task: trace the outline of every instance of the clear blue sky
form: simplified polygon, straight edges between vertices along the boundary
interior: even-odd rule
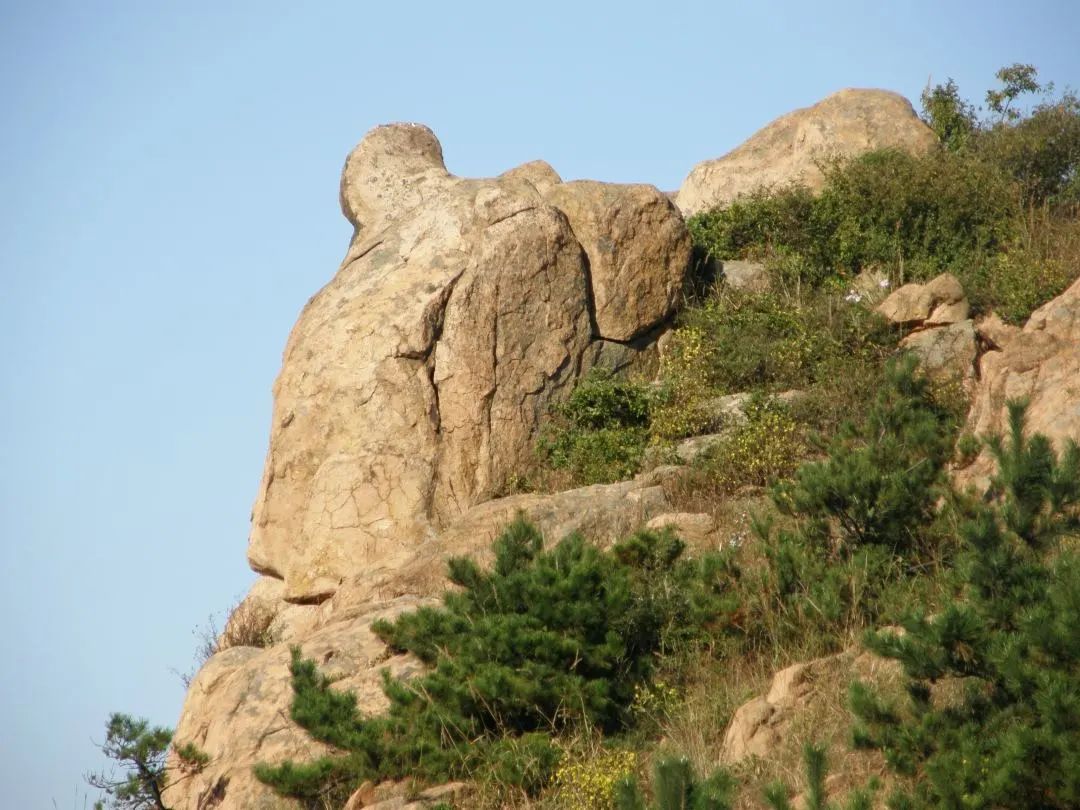
[[[1060,85],[1080,83],[1080,5],[1073,0],[1034,0],[1021,4],[974,2],[684,2],[395,3],[325,2],[0,2],[0,453],[1,622],[5,650],[0,660],[0,803],[13,808],[82,807],[81,773],[101,764],[96,748],[108,712],[121,709],[172,726],[178,717],[183,686],[169,668],[188,669],[196,643],[191,630],[243,594],[253,577],[244,564],[247,527],[268,437],[271,386],[288,331],[305,300],[330,278],[350,236],[337,207],[338,171],[348,150],[377,123],[415,119],[433,127],[455,174],[493,175],[529,159],[546,158],[564,177],[647,182],[675,190],[695,162],[724,153],[773,117],[846,86],[879,86],[916,98],[928,79],[956,78],[966,96],[980,100],[998,66],[1029,61]]]

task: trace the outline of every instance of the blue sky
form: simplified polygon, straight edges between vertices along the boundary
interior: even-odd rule
[[[535,3],[183,2],[0,2],[0,347],[0,559],[7,582],[0,592],[4,654],[0,660],[0,778],[7,807],[82,808],[81,774],[102,764],[96,749],[108,713],[118,709],[174,725],[184,691],[174,670],[188,670],[196,643],[192,630],[239,598],[253,579],[244,558],[248,522],[268,437],[271,386],[288,331],[303,304],[333,273],[351,234],[337,207],[338,172],[348,150],[375,124],[398,120],[424,121],[440,136],[451,172],[490,176],[532,158],[549,160],[564,177],[644,182],[675,190],[695,162],[725,153],[774,117],[846,86],[885,86],[915,99],[928,81],[954,77],[967,97],[979,100],[1000,65],[1029,61],[1060,85],[1080,86],[1080,6],[1071,0],[1033,0],[1022,5],[975,2]]]

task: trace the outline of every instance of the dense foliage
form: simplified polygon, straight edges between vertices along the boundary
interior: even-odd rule
[[[499,782],[534,791],[548,780],[560,756],[551,736],[586,728],[615,733],[630,726],[636,689],[652,675],[655,656],[691,643],[707,629],[719,630],[727,613],[727,569],[720,558],[684,559],[682,542],[670,534],[639,533],[605,552],[575,534],[544,551],[538,529],[519,518],[496,540],[494,566],[486,572],[469,558],[455,558],[449,565],[449,579],[460,589],[446,593],[439,608],[424,608],[372,627],[395,650],[412,652],[430,668],[409,683],[387,677],[383,686],[391,704],[386,717],[360,718],[353,695],[332,690],[330,681],[294,649],[292,718],[317,739],[343,751],[342,755],[302,765],[259,766],[257,776],[283,794],[311,800],[344,796],[365,778],[426,778],[495,775]]]
[[[567,471],[575,483],[584,485],[610,482],[630,477],[639,469],[648,440],[653,398],[646,386],[619,378],[598,368],[583,379],[565,402],[557,405],[539,442],[538,451],[541,459],[554,469]]]
[[[879,654],[899,660],[908,678],[908,706],[889,705],[863,684],[852,689],[852,706],[862,722],[856,741],[882,749],[890,765],[916,781],[912,790],[893,796],[893,806],[905,808],[1066,808],[1080,805],[1080,598],[1080,559],[1074,546],[1061,546],[1063,539],[1080,535],[1080,449],[1071,442],[1059,457],[1044,436],[1025,437],[1022,404],[1011,403],[1009,443],[991,443],[999,466],[989,501],[968,502],[959,532],[965,547],[961,567],[965,598],[933,615],[915,609],[903,623],[905,634],[873,633],[866,643]],[[952,693],[942,687],[951,681]]]

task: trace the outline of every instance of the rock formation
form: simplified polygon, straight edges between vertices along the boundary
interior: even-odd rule
[[[341,206],[356,231],[337,275],[308,302],[289,338],[275,388],[270,446],[253,517],[248,557],[261,575],[241,607],[274,613],[270,648],[236,647],[214,654],[191,683],[175,739],[196,744],[211,757],[209,767],[169,791],[170,807],[264,810],[294,806],[258,783],[251,770],[255,762],[316,758],[324,749],[290,721],[289,644],[296,644],[358,696],[362,711],[382,709],[381,669],[407,676],[418,664],[408,656],[385,658],[385,648],[368,629],[372,620],[421,605],[445,589],[445,560],[450,554],[484,554],[501,528],[521,510],[553,540],[578,529],[599,542],[613,541],[662,513],[673,512],[663,484],[679,471],[662,467],[628,482],[558,493],[497,498],[532,455],[539,420],[591,365],[643,363],[681,298],[690,251],[689,236],[677,208],[652,186],[562,181],[549,165],[536,161],[489,180],[461,179],[447,173],[437,138],[422,125],[394,125],[373,129],[347,159],[341,180]]]
[[[893,148],[919,153],[937,144],[937,137],[917,116],[908,101],[900,95],[883,90],[845,89],[831,95],[813,106],[793,111],[773,121],[735,149],[718,159],[704,161],[695,166],[680,188],[676,198],[679,208],[688,216],[731,202],[738,197],[762,188],[783,186],[798,183],[819,191],[825,179],[818,164],[833,157],[853,157],[874,149]]]
[[[639,343],[670,318],[683,287],[690,239],[676,208],[654,187],[562,182],[547,164],[533,163],[492,180],[459,179],[447,173],[437,139],[426,127],[394,124],[372,130],[347,159],[341,183],[341,208],[357,230],[338,274],[305,307],[289,339],[276,385],[270,446],[254,514],[248,557],[254,570],[286,581],[286,598],[295,602],[324,600],[351,574],[396,568],[452,518],[506,490],[509,476],[531,456],[538,420],[609,344]]]
[[[1011,399],[1028,400],[1027,421],[1028,432],[1045,434],[1060,448],[1066,439],[1080,440],[1080,279],[1060,295],[1035,311],[1021,330],[1005,325],[996,319],[984,321],[979,332],[990,345],[979,361],[979,380],[966,427],[977,435],[1008,433],[1006,402]],[[961,483],[985,484],[993,468],[989,454],[984,452],[973,464],[957,475]]]
[[[969,317],[969,304],[961,285],[955,277],[945,273],[924,284],[911,283],[898,288],[876,307],[876,311],[896,325],[913,331],[901,341],[900,347],[918,355],[921,366],[930,376],[945,382],[959,382],[968,388],[973,384],[977,351],[975,324]]]

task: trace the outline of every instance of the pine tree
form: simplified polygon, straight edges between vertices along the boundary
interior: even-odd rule
[[[710,558],[694,561],[683,558],[684,544],[669,533],[642,532],[606,552],[574,534],[545,551],[539,531],[520,516],[496,539],[493,568],[484,571],[472,558],[454,558],[448,565],[449,580],[458,588],[445,593],[442,604],[373,624],[373,630],[396,652],[412,652],[429,670],[408,682],[385,676],[383,688],[391,704],[386,717],[361,718],[353,695],[331,689],[331,681],[295,648],[291,667],[295,695],[290,716],[315,738],[341,750],[343,754],[303,765],[258,766],[255,775],[284,795],[310,799],[345,796],[348,789],[366,778],[444,779],[495,770],[501,779],[535,792],[548,778],[559,757],[551,736],[582,729],[618,732],[630,724],[635,690],[651,676],[656,655],[674,645],[691,643],[708,622],[727,611],[726,568]]]
[[[110,807],[126,810],[168,810],[163,798],[164,790],[186,776],[198,771],[208,763],[208,756],[190,743],[175,749],[176,765],[170,767],[168,760],[173,733],[171,729],[151,726],[146,719],[137,719],[123,713],[114,713],[109,717],[102,752],[127,770],[120,779],[113,774],[97,773],[88,774],[85,779],[91,786],[105,791]],[[95,808],[105,808],[104,800],[96,803]]]
[[[725,770],[718,769],[709,778],[702,780],[697,778],[687,757],[669,757],[659,758],[654,767],[652,787],[653,799],[652,804],[647,804],[641,788],[633,778],[624,779],[616,786],[615,801],[616,810],[691,810],[729,810],[733,805],[736,782]]]
[[[1010,439],[989,441],[999,469],[985,500],[968,503],[960,532],[965,548],[961,569],[965,587],[964,600],[931,617],[917,612],[903,623],[905,634],[871,634],[866,645],[879,654],[900,661],[907,678],[908,706],[889,705],[863,683],[852,687],[851,706],[858,720],[856,744],[882,749],[891,767],[916,780],[913,791],[893,797],[896,808],[1074,808],[1080,805],[1080,607],[1080,553],[1063,539],[1076,537],[1080,528],[1080,449],[1071,441],[1059,456],[1045,437],[1024,435],[1024,405],[1009,404]],[[963,692],[950,702],[943,699],[939,685],[948,679]]]

